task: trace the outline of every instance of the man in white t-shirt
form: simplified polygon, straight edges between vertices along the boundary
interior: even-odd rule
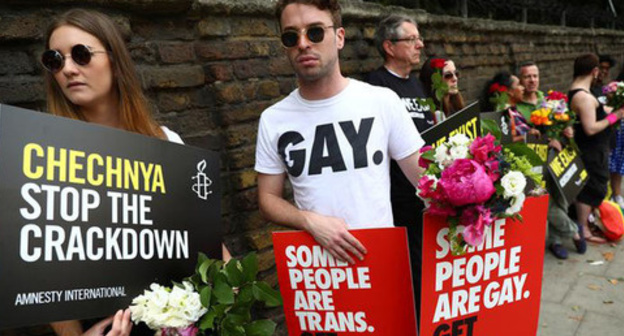
[[[356,228],[393,227],[393,220],[390,201],[389,160],[395,159],[414,186],[422,169],[418,167],[418,150],[424,143],[397,95],[387,88],[376,87],[341,75],[337,53],[344,47],[345,31],[341,26],[340,7],[336,0],[279,0],[276,12],[282,33],[281,38],[288,58],[297,76],[299,87],[283,100],[264,111],[259,122],[255,169],[258,173],[258,193],[260,210],[266,218],[276,223],[307,231],[335,257],[353,263],[352,254],[361,260],[367,249],[347,231]],[[292,185],[296,207],[283,198],[283,189],[287,175]]]

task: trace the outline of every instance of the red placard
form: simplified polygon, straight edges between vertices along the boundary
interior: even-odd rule
[[[306,232],[283,232],[273,233],[274,249],[280,288],[284,304],[284,309],[289,335],[417,335],[411,273],[407,244],[406,232],[404,228],[386,228],[382,229],[363,229],[349,231],[366,247],[368,252],[363,261],[357,261],[353,266],[338,262]]]
[[[535,335],[537,331],[540,302],[548,195],[537,198],[528,198],[520,214],[524,217],[522,222],[509,219],[496,221],[487,232],[483,245],[461,256],[450,255],[447,236],[448,226],[441,217],[425,215],[424,220],[423,250],[421,335],[432,336],[495,336],[499,335],[514,336]]]

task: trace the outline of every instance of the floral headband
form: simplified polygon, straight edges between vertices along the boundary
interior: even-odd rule
[[[508,90],[507,86],[499,84],[500,83],[494,83],[490,86],[489,91],[490,94],[495,93],[503,93],[508,91]]]
[[[442,70],[444,67],[446,62],[444,59],[438,58],[436,58],[431,60],[430,64],[432,68]]]

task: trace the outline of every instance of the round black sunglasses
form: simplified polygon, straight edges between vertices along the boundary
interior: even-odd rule
[[[52,73],[56,73],[63,69],[65,62],[65,56],[56,50],[46,50],[41,57],[41,62],[45,69]],[[82,44],[72,46],[70,54],[73,62],[81,66],[84,66],[90,63],[92,56],[97,53],[109,53],[106,51],[92,51],[90,47]]]
[[[325,29],[332,28],[335,26],[326,26],[328,27],[320,26],[313,26],[311,27],[302,29],[300,34],[304,34],[309,41],[313,43],[319,43],[323,41],[325,33]],[[293,30],[285,30],[281,35],[281,41],[284,47],[288,48],[295,47],[298,43],[300,32]]]

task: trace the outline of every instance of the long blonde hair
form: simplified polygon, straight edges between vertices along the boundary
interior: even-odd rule
[[[115,23],[107,16],[99,12],[81,9],[74,9],[64,13],[54,20],[49,26],[45,37],[46,49],[49,49],[49,43],[52,33],[59,27],[68,25],[73,26],[95,36],[109,53],[113,75],[113,88],[118,98],[118,112],[122,128],[128,131],[165,139],[165,134],[153,118],[146,98],[141,88],[140,82],[137,76],[134,64],[126,47],[122,36]],[[72,103],[65,95],[52,74],[46,71],[45,76],[47,103],[47,107],[50,112],[56,115],[87,121],[78,105]]]

